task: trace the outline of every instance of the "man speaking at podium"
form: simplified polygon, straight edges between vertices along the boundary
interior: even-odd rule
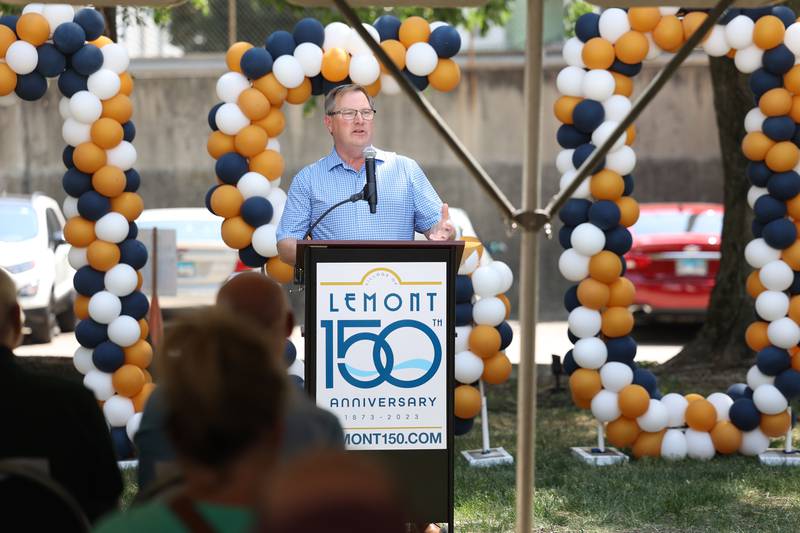
[[[454,227],[449,217],[447,204],[443,204],[418,164],[412,159],[390,152],[374,149],[376,204],[358,201],[368,179],[364,151],[372,146],[375,112],[373,100],[362,86],[352,84],[335,87],[326,95],[324,124],[335,141],[330,154],[301,170],[293,179],[281,221],[277,229],[278,251],[283,262],[294,265],[296,258],[296,242],[303,239],[318,219],[338,202],[345,202],[320,219],[311,233],[312,238],[319,240],[413,240],[415,231],[422,233],[430,240],[449,240],[455,237]]]

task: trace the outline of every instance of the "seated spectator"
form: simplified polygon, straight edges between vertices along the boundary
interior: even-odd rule
[[[294,326],[294,320],[285,294],[277,283],[259,273],[250,272],[236,275],[219,290],[216,306],[238,320],[250,321],[261,331],[277,361],[283,361],[285,343]],[[284,436],[280,451],[280,458],[287,459],[310,450],[322,448],[343,450],[344,446],[343,430],[335,415],[318,407],[301,391],[291,386],[283,419]],[[164,404],[162,395],[158,387],[151,396],[145,408],[139,429],[134,438],[139,458],[139,490],[146,490],[158,475],[160,466],[174,461],[175,454],[164,430]]]
[[[14,282],[6,270],[0,269],[0,417],[3,427],[0,443],[0,459],[39,459],[52,478],[62,485],[78,502],[86,515],[91,521],[115,507],[122,489],[122,483],[105,420],[92,393],[80,383],[28,372],[21,368],[12,351],[21,343],[23,316],[16,298],[17,290]]]
[[[184,317],[168,328],[156,362],[165,408],[165,429],[174,446],[176,457],[185,479],[184,487],[170,500],[150,502],[111,517],[95,530],[101,533],[153,531],[251,532],[254,523],[253,511],[259,491],[274,465],[281,436],[281,420],[287,384],[285,369],[279,365],[263,335],[247,323],[220,310],[216,309]]]

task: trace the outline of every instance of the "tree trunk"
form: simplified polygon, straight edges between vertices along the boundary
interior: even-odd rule
[[[103,15],[105,19],[106,26],[104,35],[108,37],[115,42],[117,41],[117,26],[116,19],[117,7],[104,7],[98,9]]]
[[[751,365],[755,357],[745,343],[745,329],[755,318],[753,301],[746,292],[746,279],[751,269],[744,259],[744,247],[753,238],[750,230],[752,215],[746,197],[750,184],[745,174],[745,168],[748,162],[741,150],[741,142],[745,134],[744,117],[753,106],[753,96],[748,83],[749,76],[739,73],[730,58],[710,58],[714,100],[724,172],[724,204],[725,212],[722,234],[720,267],[712,293],[706,320],[696,337],[674,358],[663,366],[667,369],[698,365],[713,366],[717,368],[744,366]],[[694,179],[704,179],[699,175]]]

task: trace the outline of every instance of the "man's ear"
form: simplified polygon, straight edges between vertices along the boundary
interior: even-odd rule
[[[326,127],[330,134],[332,134],[332,120],[330,116],[326,115],[324,118],[324,123]]]

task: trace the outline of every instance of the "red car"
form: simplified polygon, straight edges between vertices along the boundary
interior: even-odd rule
[[[640,217],[636,224],[630,228],[633,239],[632,249],[625,255],[627,270],[626,275],[636,287],[635,311],[642,315],[689,318],[701,318],[705,313],[719,267],[723,208],[722,204],[704,203],[653,203],[640,205]]]

